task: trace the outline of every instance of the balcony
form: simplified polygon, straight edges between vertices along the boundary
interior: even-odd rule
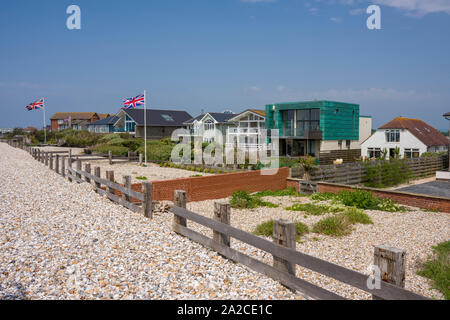
[[[282,138],[293,138],[300,139],[317,140],[321,140],[322,138],[322,131],[321,131],[319,126],[314,126],[304,130],[306,129],[300,128],[294,128],[284,127],[283,130]]]

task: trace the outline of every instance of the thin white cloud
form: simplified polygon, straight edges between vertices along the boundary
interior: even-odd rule
[[[337,17],[334,17],[330,18],[330,21],[337,23],[343,22],[342,21],[342,19]]]
[[[432,13],[439,13],[444,12],[450,14],[450,0],[373,0],[375,3],[396,8],[406,12],[408,14],[418,16],[423,16]]]
[[[349,11],[349,14],[352,15],[360,15],[364,13],[365,11],[364,9],[360,8],[355,8],[357,9],[353,9]]]

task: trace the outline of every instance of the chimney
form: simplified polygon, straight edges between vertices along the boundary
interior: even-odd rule
[[[204,115],[204,109],[201,109],[201,115]]]

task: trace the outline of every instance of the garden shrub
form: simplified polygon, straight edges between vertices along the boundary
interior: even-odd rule
[[[333,207],[322,205],[316,205],[309,203],[302,204],[298,203],[297,203],[289,207],[284,208],[289,211],[300,211],[305,212],[311,215],[321,215],[327,213],[333,213],[342,211],[345,209],[338,207]]]
[[[322,234],[327,235],[340,237],[341,236],[347,235],[351,233],[351,223],[342,215],[337,215],[335,216],[329,217],[321,220],[313,226],[313,232]]]
[[[446,300],[450,300],[450,241],[446,241],[432,247],[434,257],[429,257],[427,262],[424,263],[423,269],[417,272],[418,275],[428,278],[432,280],[432,287],[442,292]]]
[[[270,220],[258,225],[253,232],[256,235],[264,236],[269,237],[273,237],[273,233],[274,221]],[[296,222],[296,226],[297,234],[296,238],[298,242],[299,241],[301,236],[305,234],[309,233],[309,229],[307,225],[303,223],[299,222]]]
[[[279,206],[270,202],[263,201],[260,197],[253,196],[251,195],[246,191],[235,191],[232,195],[230,202],[231,207],[233,208],[244,209],[251,209],[259,207],[270,207],[274,208]]]

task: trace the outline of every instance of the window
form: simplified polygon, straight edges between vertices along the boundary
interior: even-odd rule
[[[387,142],[400,142],[400,130],[396,129],[390,129],[392,130],[387,130],[385,131],[386,139]]]
[[[166,114],[162,114],[161,116],[167,121],[171,122],[175,121],[174,120],[171,116]]]
[[[368,157],[371,158],[380,158],[381,156],[381,149],[379,148],[368,148]]]
[[[338,140],[338,148],[341,149],[342,149],[342,140]]]
[[[419,158],[420,154],[419,149],[409,149],[409,148],[404,150],[404,158]]]
[[[299,136],[303,135],[303,131],[314,130],[312,131],[320,130],[320,109],[301,109],[296,111],[297,115],[296,123],[297,127],[297,135]]]
[[[346,140],[346,148],[349,149],[350,149],[351,144],[351,140]]]
[[[206,120],[204,124],[204,130],[206,131],[210,130],[214,130],[214,123],[213,121],[209,119],[210,120]]]
[[[56,122],[60,125],[64,123],[64,120],[59,120]]]

